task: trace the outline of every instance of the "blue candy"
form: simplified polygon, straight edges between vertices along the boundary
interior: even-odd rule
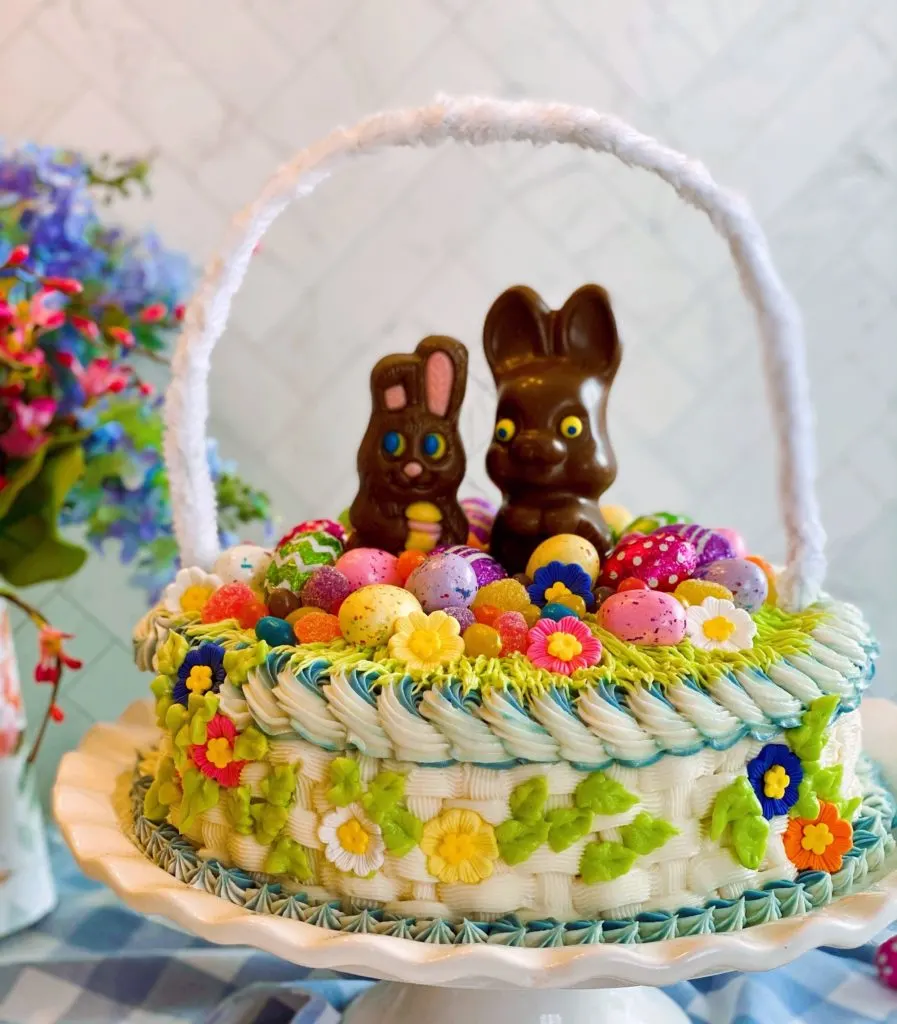
[[[559,621],[564,618],[571,616],[575,618],[579,617],[574,610],[564,605],[557,602],[551,602],[542,607],[540,617],[543,619],[550,619],[554,621]]]
[[[258,639],[265,641],[268,645],[273,647],[296,644],[296,639],[291,624],[282,619],[271,616],[265,616],[259,619],[255,627],[255,632]]]

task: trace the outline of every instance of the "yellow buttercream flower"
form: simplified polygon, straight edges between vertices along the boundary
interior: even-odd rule
[[[766,772],[763,779],[764,787],[764,794],[767,798],[774,799],[782,799],[791,781],[790,777],[783,766],[779,765],[775,765]]]
[[[211,666],[205,665],[193,665],[185,682],[185,685],[192,693],[203,694],[213,686]]]
[[[435,611],[428,615],[421,612],[413,612],[397,621],[395,634],[389,639],[389,651],[391,656],[404,663],[409,670],[428,671],[449,663],[461,656],[464,651],[464,642],[460,635],[460,626],[457,620],[442,611]]]
[[[804,827],[801,845],[803,849],[819,856],[823,855],[829,846],[834,842],[835,838],[827,824],[823,822],[809,824]]]
[[[498,854],[498,850],[493,827],[474,811],[458,808],[453,808],[426,823],[419,847],[427,858],[427,870],[442,882],[447,884],[460,883],[474,885],[491,876]]]
[[[228,766],[233,760],[233,751],[229,740],[225,737],[218,737],[209,740],[206,746],[206,759],[217,768],[222,769]]]
[[[549,603],[558,601],[558,599],[572,594],[572,592],[564,583],[559,581],[553,584],[546,589],[544,593],[544,603]]]

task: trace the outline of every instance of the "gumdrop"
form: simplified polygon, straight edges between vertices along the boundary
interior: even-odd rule
[[[558,621],[573,614],[571,609],[565,605],[558,602],[550,602],[541,609],[541,617],[544,619],[550,619],[554,621]]]
[[[527,624],[531,629],[542,616],[540,607],[532,604],[523,610],[522,614]]]
[[[398,556],[395,567],[400,579],[403,584],[414,570],[427,559],[427,555],[423,551],[410,549],[404,551]]]
[[[234,618],[242,629],[253,629],[260,618],[267,614],[266,606],[246,583],[235,582],[224,585],[214,592],[202,608],[201,616],[204,623],[212,623]]]
[[[473,609],[473,613],[476,621],[482,624],[494,627],[496,621],[499,616],[503,614],[503,610],[492,604],[483,604]]]
[[[497,630],[481,623],[475,623],[464,631],[463,638],[465,645],[465,653],[468,657],[473,658],[482,656],[490,658],[500,657],[502,647],[502,639]]]
[[[304,644],[319,642],[329,642],[342,638],[342,633],[337,616],[323,612],[315,612],[302,617],[293,623],[294,634],[299,643]]]
[[[337,613],[342,603],[351,591],[351,586],[346,576],[339,570],[331,566],[324,566],[314,572],[303,588],[300,596],[303,606],[320,608],[333,614]]]
[[[636,577],[631,577],[621,581],[617,588],[617,592],[624,592],[630,590],[649,589],[648,584],[643,580]]]
[[[530,606],[531,601],[526,589],[519,581],[511,578],[505,578],[487,584],[480,589],[474,599],[472,607],[476,610],[481,605],[493,605],[504,611],[518,611],[522,613]]]
[[[325,610],[308,606],[310,607],[300,607],[289,613],[286,617],[286,621],[292,626],[299,620],[304,617],[311,614],[318,613],[326,614]]]
[[[456,619],[459,623],[461,634],[468,628],[476,622],[474,614],[469,608],[459,605],[452,605],[442,609],[446,614]]]
[[[525,653],[528,645],[528,636],[529,628],[522,613],[513,611],[502,613],[496,621],[495,627],[501,637],[501,655],[504,657],[516,652]]]

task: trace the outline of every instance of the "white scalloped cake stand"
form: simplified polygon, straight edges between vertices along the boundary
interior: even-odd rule
[[[751,927],[739,933],[684,938],[637,945],[595,945],[542,949],[525,949],[494,945],[441,946],[370,934],[344,934],[280,917],[255,913],[183,884],[147,859],[124,833],[119,813],[123,773],[132,771],[137,750],[151,746],[158,736],[149,700],[132,704],[116,723],[95,725],[61,762],[53,793],[54,815],[80,867],[88,875],[107,884],[134,910],[163,917],[211,942],[253,946],[300,965],[350,972],[387,981],[362,997],[346,1015],[353,1024],[488,1022],[492,1024],[592,1024],[607,1017],[617,1024],[639,1021],[668,1024],[687,1020],[680,1009],[655,987],[732,970],[759,971],[777,967],[820,945],[854,948],[897,919],[897,855],[883,869],[865,880],[866,888],[806,915]],[[890,786],[897,789],[897,704],[870,698],[862,706],[865,750],[880,764]]]

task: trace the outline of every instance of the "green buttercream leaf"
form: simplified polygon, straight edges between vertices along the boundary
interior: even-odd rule
[[[512,818],[526,824],[533,824],[543,816],[544,809],[548,794],[548,786],[547,779],[543,776],[536,776],[515,787],[510,796],[509,802]]]
[[[801,782],[798,789],[798,800],[790,810],[789,816],[815,820],[820,812],[819,802],[813,790],[812,778],[804,778]]]
[[[543,820],[527,823],[514,819],[508,819],[495,828],[495,835],[500,855],[507,865],[514,866],[527,861],[546,840],[549,832],[549,823]]]
[[[294,877],[303,882],[313,881],[313,875],[308,854],[304,847],[288,837],[282,836],[274,842],[269,851],[263,866],[266,873],[275,875],[286,874]]]
[[[197,816],[216,806],[219,799],[219,785],[215,780],[207,777],[193,767],[188,765],[182,772],[183,798],[181,805],[181,815],[179,824],[182,831],[190,827]]]
[[[361,802],[372,821],[381,825],[383,818],[401,802],[404,796],[405,784],[405,777],[399,773],[388,771],[382,771],[369,783],[368,790],[361,798]]]
[[[740,864],[749,869],[756,870],[760,865],[765,855],[770,829],[769,822],[763,817],[759,815],[750,815],[739,819],[732,823],[732,840],[735,854]]]
[[[176,780],[176,768],[172,757],[166,757],[160,761],[155,778],[145,796],[143,810],[145,817],[154,822],[163,822],[167,816],[170,808],[180,799],[181,792]]]
[[[329,768],[329,774],[331,786],[327,793],[328,800],[336,806],[346,806],[358,800],[362,790],[358,764],[349,758],[339,757],[332,761]]]
[[[620,828],[621,839],[624,846],[640,855],[646,855],[661,847],[672,837],[679,834],[679,830],[663,819],[658,819],[643,811],[629,824]]]
[[[189,734],[190,743],[201,745],[207,741],[207,726],[216,713],[219,705],[219,696],[214,693],[199,694],[191,693],[188,698]]]
[[[286,807],[275,806],[264,801],[250,804],[250,812],[253,822],[253,835],[260,844],[265,845],[271,844],[284,827],[289,813]]]
[[[841,814],[842,818],[848,822],[852,822],[854,817],[862,802],[862,797],[857,796],[844,803],[842,807]]]
[[[599,771],[591,774],[579,783],[574,794],[574,802],[578,808],[591,810],[594,814],[605,816],[623,813],[638,802],[638,798],[626,790],[624,786],[604,772]]]
[[[156,655],[157,661],[157,669],[160,674],[171,676],[175,676],[182,663],[189,649],[186,639],[174,630],[170,630],[163,644],[159,647]]]
[[[549,825],[549,831],[547,841],[552,850],[559,853],[567,849],[591,831],[593,815],[591,810],[572,807],[559,807],[546,812],[545,818]]]
[[[167,713],[172,704],[171,696],[173,688],[172,678],[163,674],[158,674],[151,684],[150,689],[156,698],[155,707],[157,726],[164,728]]]
[[[380,825],[385,845],[388,851],[398,857],[404,856],[419,844],[423,831],[423,823],[411,812],[404,808],[394,807],[383,813]]]
[[[287,808],[292,801],[296,790],[296,767],[286,764],[280,764],[272,767],[270,774],[260,782],[260,792],[267,802],[275,806]]]
[[[223,665],[228,680],[235,686],[242,686],[246,682],[249,672],[260,665],[266,659],[270,649],[265,641],[260,641],[254,644],[225,652],[223,659]]]
[[[234,745],[234,757],[239,760],[258,761],[264,759],[269,747],[267,738],[261,731],[251,724],[245,731],[236,738]]]
[[[242,835],[250,835],[253,830],[253,819],[250,811],[251,795],[249,786],[240,786],[226,790],[225,795],[225,814],[236,832]]]
[[[580,863],[580,874],[585,884],[595,884],[610,881],[627,873],[631,868],[636,859],[636,853],[619,843],[607,841],[589,843],[584,850]]]
[[[843,765],[837,764],[830,767],[817,769],[811,776],[813,788],[818,799],[838,804],[841,799],[841,787],[843,779]]]
[[[785,735],[792,750],[802,761],[815,761],[819,759],[827,739],[826,730],[839,703],[839,697],[833,693],[815,699],[803,714],[801,725],[795,729],[787,730]]]
[[[729,823],[742,818],[762,814],[762,807],[747,777],[739,776],[717,794],[712,810],[710,836],[712,840],[718,841]]]

